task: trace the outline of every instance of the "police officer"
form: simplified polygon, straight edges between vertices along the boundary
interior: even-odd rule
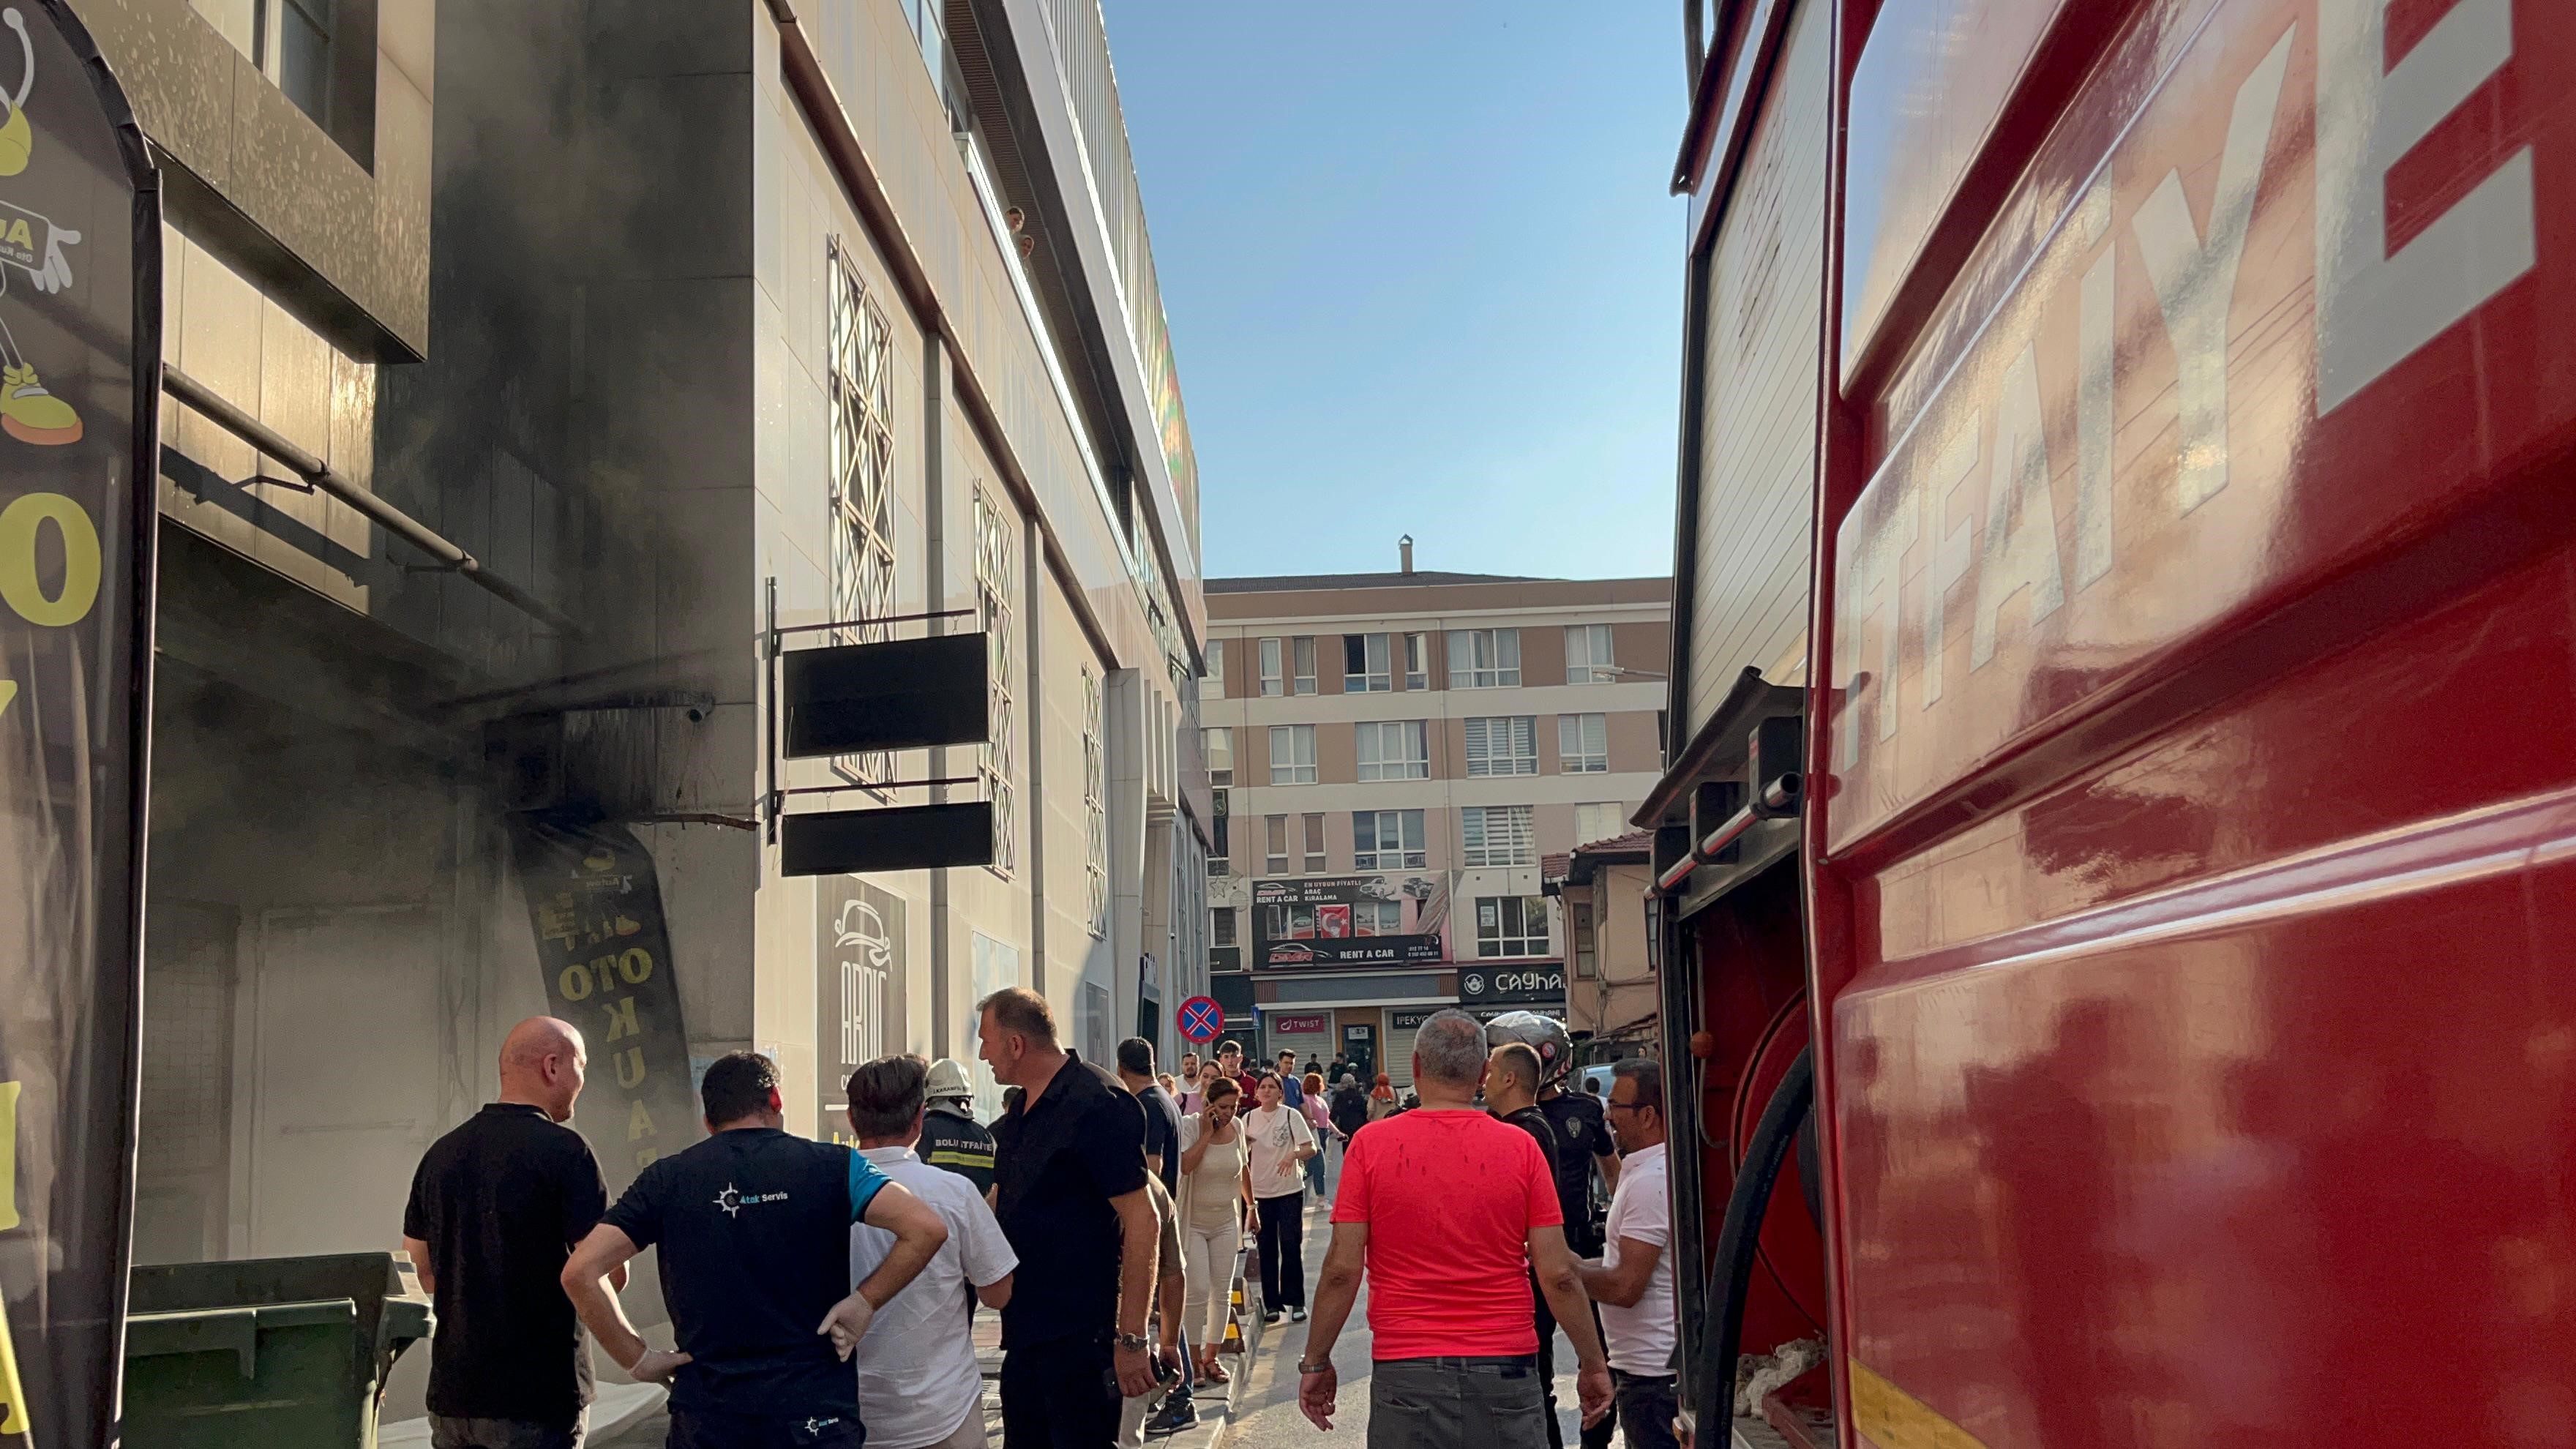
[[[942,1058],[929,1068],[926,1091],[927,1099],[917,1151],[922,1161],[967,1178],[980,1193],[989,1195],[994,1185],[994,1138],[972,1116],[972,1090],[966,1070],[957,1060]]]

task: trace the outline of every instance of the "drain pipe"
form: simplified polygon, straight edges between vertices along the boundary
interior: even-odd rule
[[[489,571],[473,555],[380,497],[331,470],[324,461],[294,443],[178,368],[165,363],[162,368],[163,385],[170,395],[269,457],[273,457],[315,488],[331,495],[436,561],[444,569],[454,572],[563,635],[579,636],[587,631],[575,620],[506,579]]]

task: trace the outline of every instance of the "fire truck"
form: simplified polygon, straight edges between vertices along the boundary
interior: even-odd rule
[[[1692,110],[1672,179],[1690,211],[1669,774],[1638,818],[1656,830],[1651,936],[1661,954],[1684,1392],[1700,1440],[1915,1449],[2576,1445],[2576,5],[2566,0],[1704,0],[1687,6]]]

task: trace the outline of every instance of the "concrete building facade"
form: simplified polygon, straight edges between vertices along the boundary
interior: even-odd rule
[[[1230,1018],[1251,1014],[1238,1036],[1306,1057],[1364,1056],[1399,1082],[1409,1080],[1410,1034],[1433,1009],[1459,1003],[1489,1014],[1525,1006],[1561,1014],[1567,1001],[1565,924],[1542,893],[1541,856],[1619,834],[1658,776],[1670,597],[1666,579],[1574,581],[1412,571],[1408,539],[1400,573],[1210,580],[1209,670],[1201,686],[1205,752],[1225,823],[1210,869],[1210,948]]]
[[[1038,988],[1086,1057],[1141,1029],[1173,1051],[1172,1006],[1205,986],[1206,848],[1214,827],[1195,718],[1204,637],[1194,458],[1097,6],[1041,0],[686,0],[75,0],[129,92],[169,182],[167,358],[211,393],[510,584],[484,589],[205,412],[165,400],[160,694],[156,711],[138,1262],[378,1249],[392,1241],[417,1153],[490,1094],[499,1037],[521,1015],[563,1010],[591,1034],[594,1082],[580,1119],[616,1186],[692,1124],[633,1135],[620,1092],[746,1046],[780,1059],[793,1130],[828,1133],[847,1064],[889,1050],[974,1058],[973,1002],[1005,984]],[[990,743],[776,763],[772,650],[937,632],[985,636]],[[623,997],[578,996],[541,966],[549,906],[517,844],[537,818],[633,839],[649,862],[679,1039],[656,1059],[621,1038]],[[788,876],[772,829],[780,813],[991,799],[994,863],[860,876]],[[385,1413],[417,1414],[424,1355],[409,1356]],[[659,1315],[649,1276],[629,1304]]]

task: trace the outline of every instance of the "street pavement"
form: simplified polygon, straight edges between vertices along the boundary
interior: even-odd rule
[[[1286,1321],[1266,1329],[1257,1351],[1239,1371],[1249,1375],[1231,1422],[1216,1437],[1215,1449],[1330,1449],[1336,1445],[1358,1446],[1366,1440],[1372,1339],[1367,1326],[1367,1286],[1364,1278],[1360,1295],[1331,1355],[1340,1379],[1332,1433],[1320,1433],[1297,1408],[1297,1364],[1305,1354],[1307,1325]],[[1557,1362],[1569,1371],[1559,1374],[1556,1385],[1561,1425],[1568,1446],[1580,1441],[1572,1348],[1558,1335]],[[1329,1212],[1320,1202],[1309,1209],[1304,1254],[1310,1280],[1319,1273],[1330,1238]]]

